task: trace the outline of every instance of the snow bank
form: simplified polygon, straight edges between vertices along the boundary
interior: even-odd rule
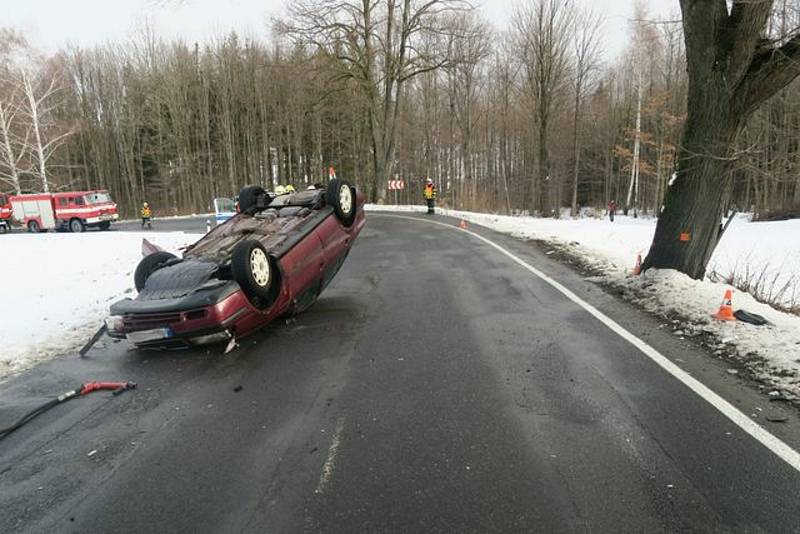
[[[607,219],[584,218],[580,219],[545,219],[529,217],[515,217],[446,210],[446,214],[464,219],[524,239],[541,239],[575,246],[591,261],[627,270],[633,267],[638,252],[645,256],[651,244],[655,230],[656,220],[618,216],[613,224]],[[791,289],[783,295],[786,303],[795,302],[800,295],[800,220],[752,223],[745,217],[736,217],[725,233],[709,265],[709,272],[716,272],[724,278],[735,272],[764,273],[764,278],[779,287],[789,284]]]
[[[581,259],[603,275],[598,280],[622,288],[627,299],[639,302],[645,309],[663,316],[683,318],[676,332],[690,337],[709,334],[718,340],[712,348],[721,358],[733,354],[737,362],[747,366],[761,379],[791,396],[800,397],[800,317],[779,312],[743,292],[734,291],[734,309],[742,309],[765,316],[773,324],[759,327],[740,322],[727,323],[714,320],[710,317],[718,308],[725,290],[733,287],[708,280],[696,281],[678,272],[652,270],[640,277],[630,276],[638,252],[646,256],[655,230],[656,220],[618,216],[613,224],[606,218],[546,219],[523,216],[507,216],[449,210],[437,208],[437,212],[466,220],[518,238],[543,240]],[[764,272],[767,279],[775,280],[776,285],[789,284],[792,289],[784,295],[788,301],[800,294],[800,220],[750,223],[743,215],[732,221],[709,265],[709,269],[725,276],[736,271]],[[425,211],[424,206],[368,206],[372,210],[414,212]]]
[[[30,367],[37,362],[80,347],[102,323],[112,302],[134,291],[133,272],[141,256],[141,242],[144,237],[166,250],[177,253],[179,248],[195,242],[200,236],[195,234],[171,233],[88,232],[80,234],[54,233],[37,235],[15,234],[0,236],[0,291],[4,312],[0,324],[0,378]]]
[[[214,218],[216,213],[210,212],[208,213],[196,213],[184,215],[162,216],[155,215],[153,218],[153,221],[166,220],[179,220],[192,219],[200,217]],[[132,219],[126,219],[118,221],[118,223],[122,223],[141,222],[141,218],[134,218]]]
[[[420,205],[387,205],[365,204],[364,208],[366,212],[373,211],[382,211],[405,212],[412,212],[423,213],[427,211],[427,207]]]
[[[716,341],[708,344],[718,357],[730,358],[735,363],[744,365],[758,378],[773,387],[784,391],[784,396],[796,400],[800,397],[800,317],[780,312],[763,303],[759,303],[750,294],[734,290],[733,305],[734,310],[742,309],[764,316],[771,324],[764,326],[756,326],[737,321],[727,322],[715,320],[711,316],[717,309],[722,299],[725,289],[735,289],[727,285],[714,283],[708,280],[698,281],[673,270],[649,270],[641,276],[620,275],[617,271],[604,275],[601,280],[622,289],[626,298],[639,304],[649,311],[665,317],[680,317],[673,327],[676,334],[689,337],[711,334]]]

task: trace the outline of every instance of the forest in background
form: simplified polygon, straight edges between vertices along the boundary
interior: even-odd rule
[[[108,188],[126,215],[133,215],[144,199],[153,204],[157,215],[207,211],[215,196],[232,196],[244,185],[308,184],[326,179],[328,166],[366,190],[369,199],[416,204],[421,200],[422,179],[430,177],[438,184],[440,201],[453,208],[507,213],[522,212],[559,216],[562,208],[592,207],[603,210],[610,199],[638,213],[656,214],[672,177],[685,111],[687,84],[683,34],[678,15],[666,21],[655,20],[638,5],[625,52],[615,59],[604,54],[602,16],[545,0],[520,3],[509,29],[495,30],[475,10],[464,7],[436,13],[437,39],[423,33],[414,45],[420,56],[441,58],[381,96],[398,104],[388,177],[405,179],[407,190],[386,195],[385,182],[376,178],[371,123],[375,110],[346,59],[300,42],[295,24],[279,24],[262,39],[244,39],[232,33],[207,43],[169,42],[146,30],[127,41],[88,49],[69,48],[47,57],[29,47],[22,35],[9,28],[0,30],[0,192]],[[759,108],[737,139],[736,157],[727,206],[764,215],[800,206],[800,85],[796,81]],[[800,26],[800,2],[784,0],[774,12],[769,25],[787,29]]]

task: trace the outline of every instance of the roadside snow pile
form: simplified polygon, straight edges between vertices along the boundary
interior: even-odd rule
[[[645,256],[652,241],[656,220],[618,216],[613,224],[607,218],[553,219],[497,215],[440,209],[436,212],[457,218],[526,240],[532,239],[546,241],[556,249],[580,260],[593,271],[601,274],[597,281],[619,288],[627,299],[638,303],[649,311],[674,321],[675,330],[687,337],[703,336],[703,340],[719,358],[731,358],[732,363],[747,366],[754,375],[773,387],[784,391],[784,397],[800,399],[800,317],[780,312],[758,302],[749,294],[735,290],[733,307],[762,315],[773,324],[759,327],[740,322],[720,322],[710,318],[721,302],[725,290],[734,287],[708,280],[696,281],[678,272],[652,270],[640,277],[630,275],[638,252]],[[723,278],[751,274],[776,288],[787,287],[781,296],[787,304],[797,303],[800,296],[800,220],[751,223],[745,216],[738,216],[725,234],[709,265],[709,272],[715,271]],[[369,206],[373,210],[412,212],[425,211],[424,206]]]
[[[80,234],[55,233],[38,235],[16,234],[0,236],[0,277],[2,281],[0,293],[5,312],[0,323],[0,341],[2,345],[0,356],[0,378],[25,369],[47,358],[79,348],[101,325],[112,302],[134,291],[133,272],[141,257],[141,243],[143,237],[174,254],[180,248],[196,241],[200,236],[192,234],[168,233],[89,232]]]
[[[213,220],[215,213],[211,212],[205,213],[195,213],[184,215],[160,216],[156,215],[152,220],[156,222],[160,220],[179,220],[192,219],[200,217],[207,217]],[[141,218],[135,218],[133,219],[126,219],[118,221],[118,223],[122,223],[141,222]]]
[[[624,298],[637,303],[649,311],[671,320],[674,333],[683,337],[700,337],[701,343],[709,347],[717,357],[745,367],[757,378],[774,389],[782,391],[782,397],[794,401],[800,400],[800,317],[780,312],[765,304],[759,303],[750,294],[734,290],[733,310],[743,309],[764,317],[771,323],[764,326],[755,326],[739,321],[718,321],[710,316],[717,310],[726,289],[735,289],[730,286],[709,281],[696,281],[677,271],[665,270],[649,270],[641,276],[621,276],[617,273],[610,273],[600,277],[600,281],[622,290]]]
[[[367,211],[381,211],[404,212],[410,212],[423,213],[427,211],[427,207],[420,205],[387,205],[365,204],[364,209]]]
[[[655,230],[656,220],[618,216],[613,224],[607,219],[584,218],[580,219],[545,219],[529,217],[514,217],[447,210],[443,214],[464,219],[522,239],[537,239],[574,247],[589,263],[605,270],[612,269],[627,273],[633,268],[637,254],[647,255]],[[779,297],[786,305],[800,301],[800,220],[752,223],[745,216],[737,216],[725,233],[709,265],[709,272],[716,272],[721,278],[750,276],[755,284],[760,279],[762,283],[772,287],[774,297],[781,288],[786,288]]]

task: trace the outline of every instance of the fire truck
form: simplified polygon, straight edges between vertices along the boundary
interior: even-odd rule
[[[0,234],[3,234],[9,232],[11,228],[10,224],[10,220],[12,215],[12,208],[9,197],[5,194],[0,193]]]
[[[31,194],[11,196],[10,201],[13,212],[13,217],[31,232],[43,232],[51,229],[66,230],[73,232],[82,232],[91,227],[96,227],[102,230],[108,230],[112,222],[118,220],[117,206],[112,200],[108,192],[104,190],[94,190],[92,191],[81,191]]]

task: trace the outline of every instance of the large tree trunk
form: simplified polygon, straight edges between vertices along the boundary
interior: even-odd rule
[[[763,38],[773,2],[769,0],[735,0],[731,3],[720,0],[709,1],[681,0],[689,80],[687,107],[687,119],[680,144],[676,181],[668,188],[663,212],[658,222],[653,244],[643,264],[644,270],[651,267],[676,269],[696,279],[702,279],[720,236],[723,201],[729,187],[733,142],[741,125],[761,104],[800,75],[800,35],[796,34],[781,44],[774,46]]]
[[[696,279],[702,279],[720,235],[723,200],[730,174],[732,145],[739,128],[739,119],[731,113],[731,98],[722,75],[713,83],[709,83],[701,90],[692,91],[689,96],[687,121],[684,128],[678,157],[677,176],[674,182],[667,190],[663,212],[658,221],[653,244],[642,267],[676,269]]]
[[[552,207],[551,198],[551,181],[549,175],[549,153],[547,144],[547,140],[548,119],[547,115],[543,115],[539,118],[538,131],[538,181],[540,185],[538,203],[541,217],[548,217],[552,215],[551,211]],[[536,199],[534,199],[534,207],[536,204]]]
[[[577,197],[579,180],[580,158],[579,135],[579,127],[580,99],[581,85],[579,82],[576,87],[575,107],[573,121],[573,153],[574,161],[571,206],[571,217],[577,217],[579,213],[578,210]]]

